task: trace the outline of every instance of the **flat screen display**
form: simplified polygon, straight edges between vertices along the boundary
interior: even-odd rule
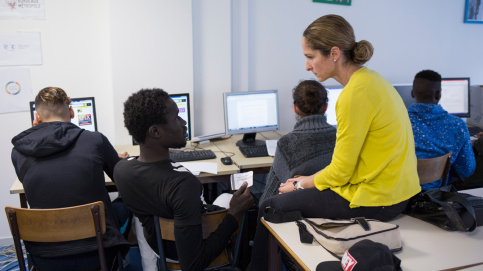
[[[254,133],[266,131],[274,131],[280,129],[279,122],[278,91],[276,90],[270,90],[268,91],[240,92],[232,92],[224,94],[225,120],[225,124],[226,134],[241,134]]]
[[[446,110],[449,114],[460,117],[470,117],[470,78],[464,77],[462,78],[442,78],[441,87],[441,98],[439,103],[445,111]],[[406,84],[402,85],[393,85],[403,100],[406,107],[408,107],[412,104],[415,103],[415,99],[411,97],[412,85],[410,84]]]
[[[342,92],[343,88],[342,86],[337,86],[339,87],[326,87],[326,89],[328,93],[328,104],[327,109],[325,114],[327,119],[327,123],[333,126],[336,126],[337,124],[336,114],[335,109],[336,103],[341,92]]]
[[[70,106],[71,106],[74,112],[74,118],[71,119],[71,122],[79,127],[89,131],[97,131],[97,121],[96,116],[95,101],[94,97],[87,97],[83,98],[71,98],[71,102]],[[35,106],[35,102],[31,101],[30,104],[30,110],[32,123],[35,118],[35,112],[36,114]]]
[[[182,117],[187,123],[187,128],[188,136],[186,139],[187,141],[191,140],[191,131],[190,110],[190,105],[189,96],[188,92],[183,94],[169,94],[170,97],[174,100],[178,107],[179,111],[178,116]]]
[[[442,87],[441,99],[439,103],[449,114],[460,117],[470,117],[470,78],[442,78],[441,89]]]

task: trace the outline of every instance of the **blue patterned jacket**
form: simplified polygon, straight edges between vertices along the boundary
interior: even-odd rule
[[[408,107],[408,111],[413,130],[415,141],[416,153],[417,159],[423,159],[436,157],[447,153],[451,151],[453,154],[451,162],[453,169],[464,177],[470,176],[475,171],[475,160],[468,130],[465,122],[460,118],[450,115],[439,105],[419,103],[415,103]],[[423,190],[438,188],[441,186],[441,180],[422,185]]]

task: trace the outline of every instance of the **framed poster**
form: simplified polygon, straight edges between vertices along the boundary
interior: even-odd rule
[[[483,23],[483,8],[482,1],[480,0],[466,0],[465,17],[465,23]]]
[[[313,2],[325,3],[334,4],[345,5],[349,5],[350,7],[352,0],[313,0]]]

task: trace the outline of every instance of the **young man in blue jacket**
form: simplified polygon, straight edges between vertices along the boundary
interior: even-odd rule
[[[416,103],[408,107],[408,111],[412,126],[415,140],[416,153],[417,159],[423,159],[432,158],[443,155],[451,151],[452,155],[451,164],[454,170],[462,176],[467,177],[471,175],[475,169],[475,160],[468,130],[465,122],[461,119],[451,115],[441,107],[438,103],[441,98],[441,75],[434,71],[430,70],[424,70],[416,74],[413,84],[413,88],[411,94],[415,99]],[[441,187],[441,179],[434,182],[422,185],[422,190],[427,190]]]

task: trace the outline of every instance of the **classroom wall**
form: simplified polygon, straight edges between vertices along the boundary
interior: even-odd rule
[[[334,13],[345,17],[354,28],[356,40],[366,39],[374,45],[374,57],[366,64],[369,68],[377,71],[394,84],[411,83],[415,74],[422,69],[433,69],[446,77],[471,77],[471,85],[483,85],[483,55],[481,51],[483,47],[483,24],[464,24],[464,13],[465,1],[443,0],[430,0],[422,1],[416,0],[394,1],[375,0],[367,1],[352,0],[352,6],[316,3],[308,0],[301,1],[281,0],[248,0],[248,11],[249,23],[248,30],[248,56],[249,90],[276,89],[280,91],[280,102],[282,125],[282,130],[291,130],[296,122],[291,107],[291,91],[300,79],[315,79],[312,73],[305,71],[305,61],[300,45],[303,31],[313,21],[322,15]],[[333,85],[338,83],[331,79],[324,84]]]
[[[61,86],[72,96],[96,96],[99,130],[107,136],[114,145],[130,144],[130,137],[123,126],[122,103],[131,93],[143,87],[161,87],[171,93],[184,92],[193,93],[195,136],[223,130],[221,92],[275,89],[280,91],[282,130],[291,130],[295,122],[290,91],[300,80],[314,78],[312,73],[305,71],[305,63],[300,44],[302,33],[306,26],[321,15],[332,13],[342,15],[353,25],[357,40],[366,39],[374,45],[375,55],[366,66],[379,72],[392,83],[410,83],[415,73],[422,69],[431,68],[448,77],[469,76],[473,85],[483,85],[483,46],[483,24],[464,24],[464,1],[445,0],[365,1],[353,0],[351,6],[315,3],[309,0],[221,0],[199,1],[142,0],[133,2],[125,0],[45,0],[46,20],[0,20],[0,31],[40,31],[42,36],[43,65],[30,67],[34,93],[48,85]],[[11,138],[31,125],[28,112],[0,114],[0,124],[3,128],[0,134],[0,164],[3,180],[0,184],[0,204],[19,206],[18,195],[9,195],[10,186],[16,177],[10,160]],[[0,244],[11,241],[6,219],[0,217]],[[328,80],[325,85],[335,85],[336,81]],[[482,88],[473,88],[477,93]]]
[[[109,1],[88,0],[78,1],[52,0],[45,0],[45,20],[22,19],[0,20],[0,31],[5,32],[17,31],[40,32],[43,58],[43,64],[39,66],[29,66],[32,84],[32,88],[35,93],[47,86],[60,86],[72,97],[96,96],[96,104],[99,114],[97,118],[99,129],[110,139],[114,138],[113,105],[113,96],[111,72],[109,9]],[[10,141],[16,135],[31,126],[29,111],[16,113],[0,114],[0,124],[1,128],[0,139],[0,168],[2,179],[0,183],[0,206],[20,206],[18,195],[10,195],[9,190],[16,177],[10,158],[12,145]],[[3,213],[0,217],[0,245],[6,243],[12,243],[9,227],[5,216]],[[8,67],[0,67],[1,71]],[[32,92],[32,101],[35,96]]]

